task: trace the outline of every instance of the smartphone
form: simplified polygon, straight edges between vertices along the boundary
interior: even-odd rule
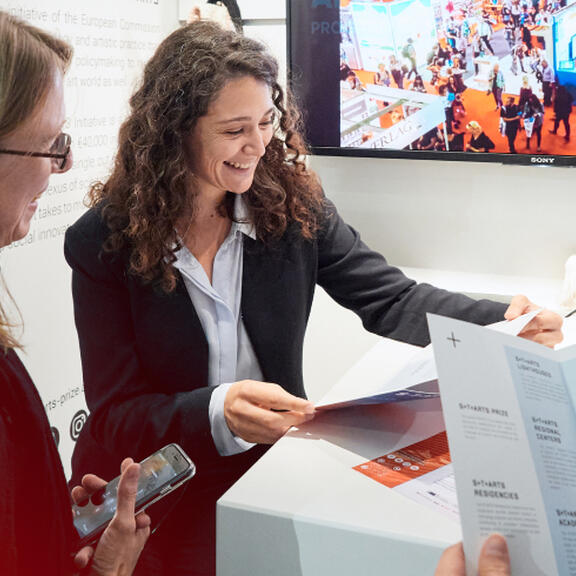
[[[194,464],[179,445],[173,443],[164,447],[142,461],[136,499],[136,515],[180,486],[194,475],[196,470]],[[74,524],[80,536],[80,547],[94,543],[105,529],[113,517],[117,507],[117,492],[120,475],[91,497],[88,503],[82,506],[72,505]]]

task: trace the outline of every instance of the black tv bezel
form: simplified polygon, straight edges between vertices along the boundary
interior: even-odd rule
[[[549,166],[576,167],[576,155],[532,154],[515,154],[496,152],[487,153],[477,152],[443,151],[401,150],[365,148],[357,148],[337,146],[318,146],[308,141],[308,148],[313,155],[322,156],[386,159],[403,159],[445,161],[478,162],[498,163],[504,165],[529,166]],[[292,72],[294,68],[292,59],[293,58],[291,24],[293,22],[292,7],[293,2],[303,2],[310,3],[311,0],[286,0],[286,49],[287,79],[290,90],[301,110],[306,124],[306,115],[298,97],[298,93],[294,88],[295,83]],[[335,3],[340,0],[331,0]]]

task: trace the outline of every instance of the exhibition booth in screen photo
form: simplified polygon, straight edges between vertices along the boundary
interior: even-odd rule
[[[520,292],[541,306],[567,316],[576,306],[576,235],[573,223],[576,206],[576,135],[570,135],[572,102],[576,95],[576,1],[565,0],[238,0],[245,35],[262,40],[279,60],[282,83],[302,109],[303,129],[311,152],[305,162],[318,174],[324,193],[367,245],[416,281],[506,304]],[[432,575],[443,550],[463,537],[457,489],[433,352],[366,332],[360,319],[317,286],[304,342],[304,385],[317,410],[314,420],[288,431],[217,503],[217,576],[333,576]],[[0,265],[24,323],[22,359],[38,388],[68,477],[72,453],[88,416],[70,286],[72,274],[63,256],[64,233],[87,210],[86,195],[92,183],[109,175],[116,150],[118,133],[144,65],[163,38],[182,25],[199,0],[53,0],[4,0],[1,8],[69,40],[76,52],[65,82],[67,117],[65,128],[72,137],[75,168],[51,180],[26,238],[1,251]],[[506,533],[517,543],[550,532],[551,563],[544,565],[547,552],[534,551],[534,574],[553,576],[564,561],[576,576],[576,558],[559,551],[552,528],[538,532],[531,523],[547,506],[539,504]],[[536,360],[538,350],[521,348],[527,362],[551,363],[567,382],[575,364],[566,351],[576,340],[575,314],[564,321],[565,341],[552,356]],[[488,346],[502,346],[502,358],[514,348],[499,334]],[[495,526],[505,534],[510,520],[503,512]],[[488,425],[475,413],[468,416],[479,430]],[[493,146],[475,146],[483,134]],[[565,91],[568,104],[562,110],[559,101]],[[510,368],[510,382],[522,379]],[[449,344],[458,349],[458,333]]]
[[[309,115],[307,126],[309,138],[317,153],[355,155],[353,148],[371,149],[370,155],[391,156],[385,152],[379,155],[378,150],[419,152],[422,157],[428,152],[451,152],[457,157],[466,159],[466,125],[471,121],[481,125],[495,145],[488,152],[510,154],[500,120],[505,98],[512,97],[522,116],[528,95],[533,93],[546,103],[542,111],[545,127],[552,126],[555,118],[546,93],[549,81],[574,93],[574,59],[571,53],[575,8],[570,2],[543,5],[541,10],[532,7],[526,15],[509,14],[512,3],[444,2],[429,0],[398,0],[391,2],[351,0],[330,6],[306,3],[292,5],[289,17],[289,54],[293,83]],[[571,142],[551,137],[545,129],[539,149],[522,142],[514,152],[523,155],[538,153],[557,156],[559,162],[571,164],[574,151]],[[485,160],[528,164],[531,159],[520,156]],[[332,22],[338,22],[340,33],[333,33]],[[542,70],[546,68],[546,80],[542,83]],[[494,77],[500,94],[495,95]],[[317,58],[307,58],[306,54],[317,54]],[[336,59],[339,63],[339,73],[335,71]],[[340,123],[339,139],[335,126]]]

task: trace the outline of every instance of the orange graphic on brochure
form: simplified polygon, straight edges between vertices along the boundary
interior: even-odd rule
[[[388,487],[393,488],[406,482],[422,476],[441,467],[451,463],[446,433],[442,432],[419,442],[384,455],[352,468]]]

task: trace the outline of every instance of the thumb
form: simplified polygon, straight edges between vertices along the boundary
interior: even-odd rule
[[[478,571],[479,576],[510,576],[511,572],[509,554],[507,544],[505,538],[499,534],[491,534],[484,544],[480,553]]]
[[[522,295],[515,295],[512,299],[508,308],[506,311],[504,316],[506,320],[512,320],[521,315],[530,311],[534,306],[530,300],[526,296]]]
[[[130,517],[134,515],[140,470],[140,465],[135,463],[130,463],[122,472],[118,486],[117,516],[126,515],[126,517]]]

